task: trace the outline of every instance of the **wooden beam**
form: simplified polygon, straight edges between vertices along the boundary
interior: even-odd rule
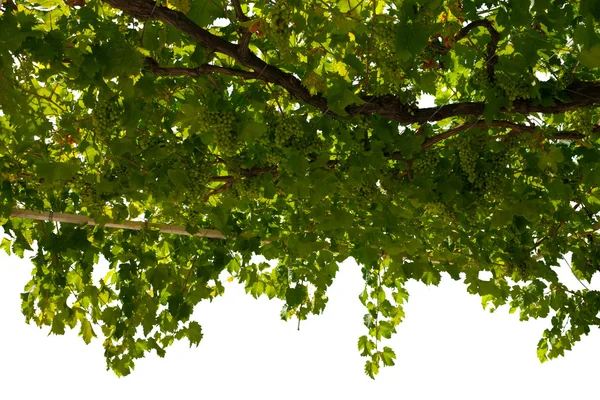
[[[115,222],[110,220],[102,224],[98,223],[93,219],[87,216],[74,214],[63,213],[43,212],[14,208],[11,213],[11,218],[15,218],[46,221],[53,221],[71,224],[98,226],[103,226],[108,228],[134,230],[140,230],[146,228],[152,228],[157,229],[162,233],[191,236],[186,230],[184,226],[153,223],[137,221],[129,221]],[[193,236],[216,239],[227,239],[221,232],[210,229],[201,229]]]

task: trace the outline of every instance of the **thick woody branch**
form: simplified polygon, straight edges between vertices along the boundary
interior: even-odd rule
[[[323,112],[332,114],[328,109],[326,99],[320,95],[311,95],[298,78],[271,65],[266,63],[249,50],[215,35],[200,27],[181,12],[157,5],[153,0],[102,0],[106,3],[132,16],[141,20],[155,19],[171,26],[188,36],[207,50],[221,53],[234,59],[241,65],[252,70],[258,74],[260,79],[281,87],[298,100]]]
[[[247,57],[249,54],[249,46],[250,40],[252,36],[252,32],[246,27],[241,27],[241,35],[240,39],[238,43],[242,57]],[[234,8],[237,20],[241,22],[246,22],[250,20],[250,18],[246,16],[243,10],[239,0],[232,0],[231,2]]]
[[[396,96],[388,95],[389,96],[371,97],[365,98],[366,104],[358,106],[350,106],[345,109],[350,114],[359,114],[366,115],[377,114],[404,124],[432,122],[458,116],[480,116],[484,114],[486,102],[466,102],[450,104],[439,107],[424,108],[411,110],[401,103]],[[556,114],[600,103],[600,82],[575,82],[564,90],[564,94],[570,97],[570,102],[564,102],[555,98],[553,105],[543,105],[534,100],[515,100],[510,109],[503,108],[502,112],[525,115],[533,113]]]
[[[155,19],[171,26],[188,36],[207,50],[221,53],[234,59],[242,66],[251,70],[252,72],[228,69],[213,69],[221,67],[203,66],[207,72],[220,73],[262,80],[285,89],[292,97],[327,114],[334,115],[328,107],[326,98],[319,94],[312,95],[299,79],[293,75],[265,62],[245,47],[227,41],[201,28],[182,13],[157,4],[151,0],[102,0],[108,4],[141,20]],[[363,96],[364,104],[346,107],[346,112],[351,115],[366,115],[377,114],[403,124],[424,123],[430,121],[437,121],[456,116],[481,116],[485,108],[485,102],[465,102],[445,105],[441,107],[425,108],[414,110],[401,103],[397,96],[389,95],[385,96]],[[543,105],[534,100],[515,100],[510,110],[504,108],[503,112],[522,114],[539,113],[560,113],[578,108],[600,103],[600,82],[576,82],[564,91],[572,100],[566,103],[555,98],[553,105]],[[495,55],[497,43],[497,33],[489,21],[481,20],[472,23],[463,28],[463,35],[478,26],[487,27],[493,38],[488,46],[488,55]],[[185,69],[167,71],[169,75],[176,75],[177,71],[184,75],[190,75],[190,71]],[[488,64],[493,66],[495,61],[493,57]],[[167,74],[165,68],[157,70]]]
[[[236,14],[236,18],[241,22],[245,22],[250,20],[245,14],[243,11],[239,0],[232,0],[231,2],[234,8]]]
[[[160,67],[154,59],[147,57],[145,60],[145,68],[151,72],[158,76],[185,76],[196,77],[213,73],[222,75],[226,75],[240,77],[246,79],[260,79],[259,74],[252,72],[233,68],[229,68],[205,64],[195,68],[167,67]]]
[[[421,147],[422,151],[441,141],[473,128],[501,128],[510,129],[513,133],[532,132],[537,128],[533,126],[524,125],[506,121],[493,121],[490,123],[480,120],[472,123],[463,124],[454,128],[432,137],[424,142]],[[553,139],[558,140],[582,140],[587,136],[577,131],[560,131],[552,135]],[[595,126],[592,131],[593,133],[600,132],[600,126]],[[399,154],[394,154],[394,158],[398,158]]]
[[[461,29],[455,37],[456,42],[464,38],[474,29],[478,27],[483,27],[487,29],[491,36],[491,39],[486,48],[487,51],[486,68],[488,76],[493,80],[495,66],[498,62],[498,58],[496,52],[500,36],[498,32],[490,21],[486,19],[473,21]]]

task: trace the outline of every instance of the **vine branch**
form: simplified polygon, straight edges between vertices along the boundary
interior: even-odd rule
[[[252,71],[245,71],[206,65],[199,67],[211,72],[244,77],[250,79],[259,79],[285,89],[292,97],[305,104],[313,107],[325,114],[336,115],[329,109],[327,99],[321,94],[312,95],[297,77],[265,62],[248,49],[219,37],[200,27],[181,12],[157,5],[153,0],[102,0],[106,3],[140,20],[155,19],[171,26],[187,35],[205,49],[223,54],[236,60],[238,64]],[[465,102],[449,104],[440,107],[412,109],[403,104],[396,95],[363,96],[364,104],[345,107],[345,111],[351,115],[368,115],[375,114],[405,124],[432,122],[458,116],[482,116],[486,102]],[[552,105],[544,105],[535,100],[514,100],[511,110],[503,109],[501,111],[521,114],[540,113],[560,113],[589,105],[600,104],[600,82],[575,82],[564,91],[570,99],[567,103],[555,98]],[[493,68],[497,59],[495,52],[498,39],[497,32],[488,20],[479,20],[466,25],[457,36],[461,38],[476,27],[482,26],[488,29],[493,37],[488,45],[488,57],[492,56],[487,63],[488,68]],[[167,69],[158,67],[157,71],[173,76],[178,72],[182,75],[201,73],[183,69]]]

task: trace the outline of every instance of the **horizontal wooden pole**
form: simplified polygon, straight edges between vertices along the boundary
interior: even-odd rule
[[[54,221],[64,223],[97,226],[101,225],[109,228],[133,230],[140,230],[146,228],[153,228],[157,229],[162,233],[191,236],[183,226],[144,222],[138,221],[127,221],[117,222],[109,221],[103,224],[98,223],[93,219],[84,215],[71,214],[65,213],[43,212],[22,209],[16,208],[12,208],[11,217],[15,218],[46,221]],[[221,232],[210,229],[201,229],[192,236],[217,239],[227,239]]]

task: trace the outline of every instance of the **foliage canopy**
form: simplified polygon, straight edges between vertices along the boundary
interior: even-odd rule
[[[196,304],[224,293],[223,278],[242,282],[250,295],[284,299],[283,319],[321,313],[339,262],[353,256],[361,266],[366,287],[359,297],[366,308],[364,333],[357,345],[366,360],[365,371],[372,378],[382,366],[394,365],[394,350],[382,345],[402,320],[408,279],[438,285],[443,273],[460,280],[492,310],[506,303],[524,319],[552,316],[537,349],[540,360],[557,357],[599,323],[600,292],[568,289],[558,278],[555,267],[570,252],[572,272],[584,283],[599,271],[600,153],[600,3],[594,0],[396,0],[299,0],[242,2],[238,0],[39,0],[15,2],[4,0],[0,16],[0,212],[5,237],[1,247],[20,256],[34,248],[32,277],[21,297],[26,319],[61,335],[67,327],[76,328],[87,343],[101,331],[108,366],[121,376],[130,372],[136,359],[153,350],[161,357],[172,341],[184,338],[197,345],[202,337],[201,324],[189,319]],[[192,235],[206,228],[218,230],[226,239],[161,234],[149,224],[140,230],[111,229],[104,223],[134,220],[183,226]],[[99,226],[57,223],[51,213],[81,214],[94,219]],[[50,212],[47,222],[15,217],[19,209]],[[109,273],[98,282],[91,273],[102,256],[110,263]],[[425,94],[436,100],[432,108],[418,102]]]

